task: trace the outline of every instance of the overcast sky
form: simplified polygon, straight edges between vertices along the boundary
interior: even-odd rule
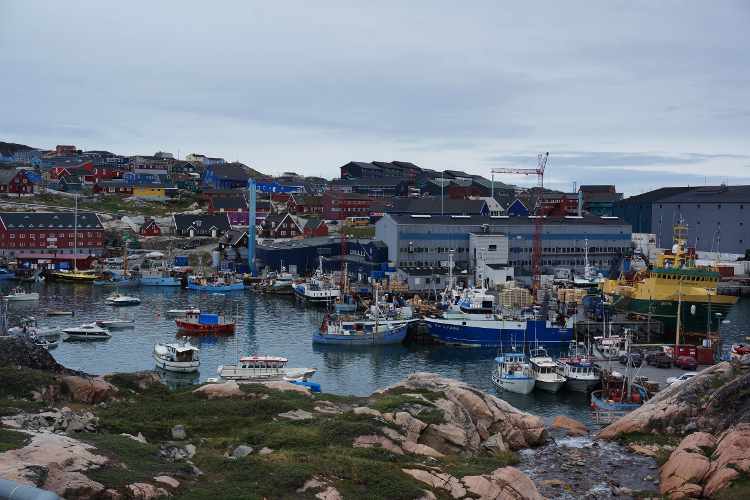
[[[190,152],[240,161],[266,174],[288,171],[334,178],[347,161],[410,161],[424,168],[461,170],[490,177],[492,168],[512,166],[534,168],[537,154],[549,151],[544,186],[572,192],[575,184],[614,184],[626,197],[666,185],[750,184],[750,1],[504,2],[381,1],[377,2],[123,1],[0,1],[0,140],[45,148],[65,144],[129,155],[167,151],[183,159]],[[537,182],[530,177],[498,174],[495,179],[527,186]]]

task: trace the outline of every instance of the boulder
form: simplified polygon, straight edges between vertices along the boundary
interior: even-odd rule
[[[220,384],[208,384],[194,390],[193,392],[204,392],[210,401],[218,398],[225,398],[235,396],[243,396],[246,394],[239,388],[239,384],[235,383],[224,383]]]
[[[186,439],[187,435],[186,434],[185,428],[183,425],[179,424],[174,426],[171,430],[172,439],[177,441],[181,441],[185,439]]]
[[[532,480],[521,471],[513,467],[504,467],[506,468],[496,469],[491,475],[471,476],[466,476],[462,480],[469,492],[479,495],[482,500],[515,500],[519,499],[530,500],[544,500],[544,497],[540,494]]]
[[[677,448],[673,453],[678,453],[684,451],[706,455],[701,448],[702,447],[713,448],[716,444],[716,439],[713,435],[703,432],[695,432],[685,437]]]
[[[58,376],[60,381],[68,386],[70,400],[77,402],[95,404],[108,403],[114,400],[117,388],[107,382],[101,377],[83,376],[62,374]]]
[[[244,445],[240,445],[232,451],[232,456],[237,458],[244,457],[251,454],[253,452],[253,448],[249,446]]]
[[[127,487],[130,491],[131,497],[134,500],[148,500],[170,496],[168,492],[165,489],[156,487],[147,483],[135,483],[127,485]]]
[[[393,421],[402,427],[406,432],[406,436],[409,441],[416,443],[421,433],[428,425],[406,412],[399,412],[394,415]]]
[[[414,443],[409,441],[401,443],[401,446],[405,452],[421,455],[440,457],[444,456],[443,454],[432,448],[428,446]]]
[[[371,408],[365,407],[358,407],[353,409],[354,414],[368,414],[372,415],[376,417],[382,417],[382,413],[377,410]]]
[[[684,490],[686,483],[698,484],[705,478],[710,469],[710,460],[702,454],[686,452],[676,452],[671,455],[669,460],[659,469],[660,483],[660,493],[667,494],[680,490]]]
[[[176,488],[180,486],[180,482],[177,480],[169,476],[158,476],[153,478],[155,481],[164,483],[174,488]]]
[[[495,434],[483,442],[481,445],[491,453],[495,454],[499,454],[508,450],[507,445],[503,441],[503,437],[499,434]]]
[[[719,492],[727,488],[733,480],[740,476],[740,471],[750,474],[750,456],[747,452],[750,447],[750,423],[744,423],[726,431],[717,437],[716,447],[711,457],[714,462],[711,473],[706,482],[704,489],[704,496],[714,497]]]
[[[430,424],[425,429],[420,436],[417,442],[430,447],[446,455],[472,456],[472,452],[466,449],[467,440],[465,431],[457,426],[449,424],[439,424],[441,425]]]
[[[637,453],[652,458],[656,458],[656,452],[650,448],[645,446],[632,444],[627,447],[627,451],[633,453]]]
[[[450,475],[436,471],[429,471],[418,469],[402,469],[402,470],[416,479],[425,483],[433,487],[447,490],[455,498],[463,498],[466,494],[466,488],[458,479]]]
[[[353,448],[367,448],[375,446],[378,446],[398,454],[403,454],[403,449],[386,437],[377,435],[369,435],[367,436],[360,436],[356,438],[353,444]]]
[[[576,429],[577,430],[582,430],[588,432],[587,426],[580,422],[571,418],[561,415],[557,415],[550,427],[551,428],[570,430]]]

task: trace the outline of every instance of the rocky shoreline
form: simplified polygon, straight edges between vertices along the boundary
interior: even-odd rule
[[[306,388],[277,381],[251,392],[237,384],[205,385],[192,389],[189,396],[208,403],[234,400],[256,405],[275,397],[302,402],[297,409],[286,405],[269,418],[270,425],[294,425],[293,429],[304,429],[309,425],[328,425],[335,417],[354,422],[364,430],[343,441],[354,453],[370,453],[389,464],[397,463],[409,493],[401,497],[427,499],[450,498],[512,499],[523,498],[610,498],[625,495],[660,498],[715,498],[724,492],[748,487],[750,431],[750,358],[737,363],[723,362],[682,383],[667,388],[640,409],[593,435],[582,423],[560,415],[548,428],[540,417],[518,410],[499,398],[461,382],[426,373],[417,373],[366,398],[352,399],[310,394]],[[89,477],[123,466],[116,456],[98,455],[85,437],[110,434],[113,420],[99,417],[118,404],[138,405],[138,394],[162,383],[153,371],[127,375],[134,382],[126,389],[117,386],[115,373],[97,378],[59,366],[47,352],[16,338],[0,338],[0,366],[49,376],[30,391],[33,400],[50,403],[43,411],[18,411],[2,417],[2,428],[30,434],[23,446],[0,453],[0,477],[48,490],[65,499],[143,499],[184,496],[210,479],[217,481],[215,472],[194,462],[212,452],[210,444],[189,421],[171,426],[169,436],[148,434],[146,421],[141,432],[118,433],[139,446],[149,447],[168,472],[150,474],[151,480],[110,485]],[[278,496],[321,499],[358,498],[347,483],[324,467],[295,480],[296,490]],[[273,447],[267,433],[250,429],[244,434],[257,436],[244,442],[233,442],[215,460],[279,460],[289,452],[281,440]],[[473,465],[488,460],[505,466],[487,469],[456,466],[456,459]],[[6,408],[13,406],[13,396],[4,390]],[[651,438],[667,439],[670,444],[647,443]]]

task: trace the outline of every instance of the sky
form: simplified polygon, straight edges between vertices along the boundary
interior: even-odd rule
[[[24,1],[0,0],[0,140],[51,149],[60,144],[127,155],[169,152],[183,160],[190,153],[236,160],[271,176],[286,172],[335,178],[348,161],[409,161],[423,168],[459,170],[491,178],[493,168],[537,168],[537,155],[549,152],[544,177],[545,187],[570,192],[582,184],[612,184],[627,197],[664,186],[750,184],[750,3],[746,1],[547,1],[509,2],[381,1],[377,2],[241,1]],[[537,185],[535,176],[495,174],[495,180],[526,186]]]

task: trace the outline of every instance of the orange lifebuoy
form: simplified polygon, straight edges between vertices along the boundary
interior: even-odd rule
[[[672,356],[674,351],[673,348],[668,348],[666,352],[671,356],[671,354]]]
[[[486,318],[490,318],[491,317],[491,313],[486,313]]]
[[[610,397],[611,398],[615,398],[617,395],[618,394],[617,389],[613,389],[615,388],[611,389],[609,393]]]

